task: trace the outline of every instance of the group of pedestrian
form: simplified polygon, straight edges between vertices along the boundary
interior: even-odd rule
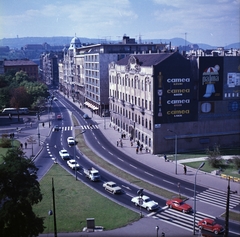
[[[25,145],[25,149],[27,149],[27,142],[25,142],[24,145]],[[23,144],[21,142],[20,145],[21,149],[23,149]]]
[[[121,145],[119,146],[123,147],[123,145],[122,138],[121,140],[120,138],[118,142],[117,140],[117,146]]]

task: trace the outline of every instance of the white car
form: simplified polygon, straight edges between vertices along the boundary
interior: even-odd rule
[[[63,160],[67,160],[71,157],[70,156],[67,150],[61,150],[60,149],[59,154]]]
[[[79,164],[73,159],[67,161],[67,165],[72,169],[79,169]]]
[[[75,145],[75,139],[72,137],[68,137],[67,140],[68,145]]]
[[[133,197],[131,200],[136,206],[140,206],[148,210],[148,211],[152,211],[158,209],[159,207],[158,203],[152,200],[147,196],[144,195],[142,196]]]
[[[115,185],[117,184],[111,181],[110,181],[108,182],[107,182],[103,184],[103,188],[105,188],[105,190],[114,193],[112,194],[121,193],[122,191],[122,190],[119,186]]]

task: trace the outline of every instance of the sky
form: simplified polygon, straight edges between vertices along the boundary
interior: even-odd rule
[[[140,36],[142,41],[149,39],[159,39],[159,43],[162,39],[182,38],[192,43],[205,43],[214,46],[225,46],[232,43],[240,42],[240,0],[49,0],[0,0],[0,38],[33,37],[76,36],[80,38],[84,37],[88,38],[105,39],[108,41],[117,40],[121,40],[124,34],[138,41]]]

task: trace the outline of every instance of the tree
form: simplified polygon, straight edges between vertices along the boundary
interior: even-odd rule
[[[19,237],[25,237],[38,236],[38,234],[43,232],[44,228],[43,223],[43,218],[36,216],[32,209],[33,205],[38,203],[42,200],[42,196],[39,183],[36,176],[37,169],[34,163],[31,159],[24,157],[24,152],[19,148],[15,148],[13,149],[9,149],[5,157],[3,155],[3,162],[0,166],[0,236]]]

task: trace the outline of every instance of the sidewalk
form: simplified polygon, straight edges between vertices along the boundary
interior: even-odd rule
[[[198,161],[206,161],[207,157],[188,159],[181,160],[177,161],[177,174],[175,174],[175,161],[165,162],[164,156],[153,155],[144,151],[141,153],[136,154],[136,149],[137,145],[135,142],[132,147],[128,136],[122,139],[123,143],[123,147],[116,146],[117,141],[121,138],[121,132],[119,132],[111,126],[109,126],[110,122],[110,117],[105,117],[105,123],[103,118],[98,116],[94,114],[92,119],[97,123],[99,128],[102,132],[105,137],[115,146],[120,150],[132,158],[150,167],[159,171],[194,184],[194,177],[196,173],[196,169],[191,168],[187,166],[187,175],[184,174],[183,164],[187,162]],[[210,174],[199,170],[197,174],[197,184],[201,185],[208,188],[212,188],[224,191],[227,191],[228,180],[224,179],[217,175]],[[231,181],[230,186],[231,190],[235,191],[237,190],[240,194],[240,183]],[[84,107],[83,111],[89,115],[91,115],[90,110]],[[104,128],[104,122],[106,125],[106,128]],[[230,157],[225,157],[226,159]]]

